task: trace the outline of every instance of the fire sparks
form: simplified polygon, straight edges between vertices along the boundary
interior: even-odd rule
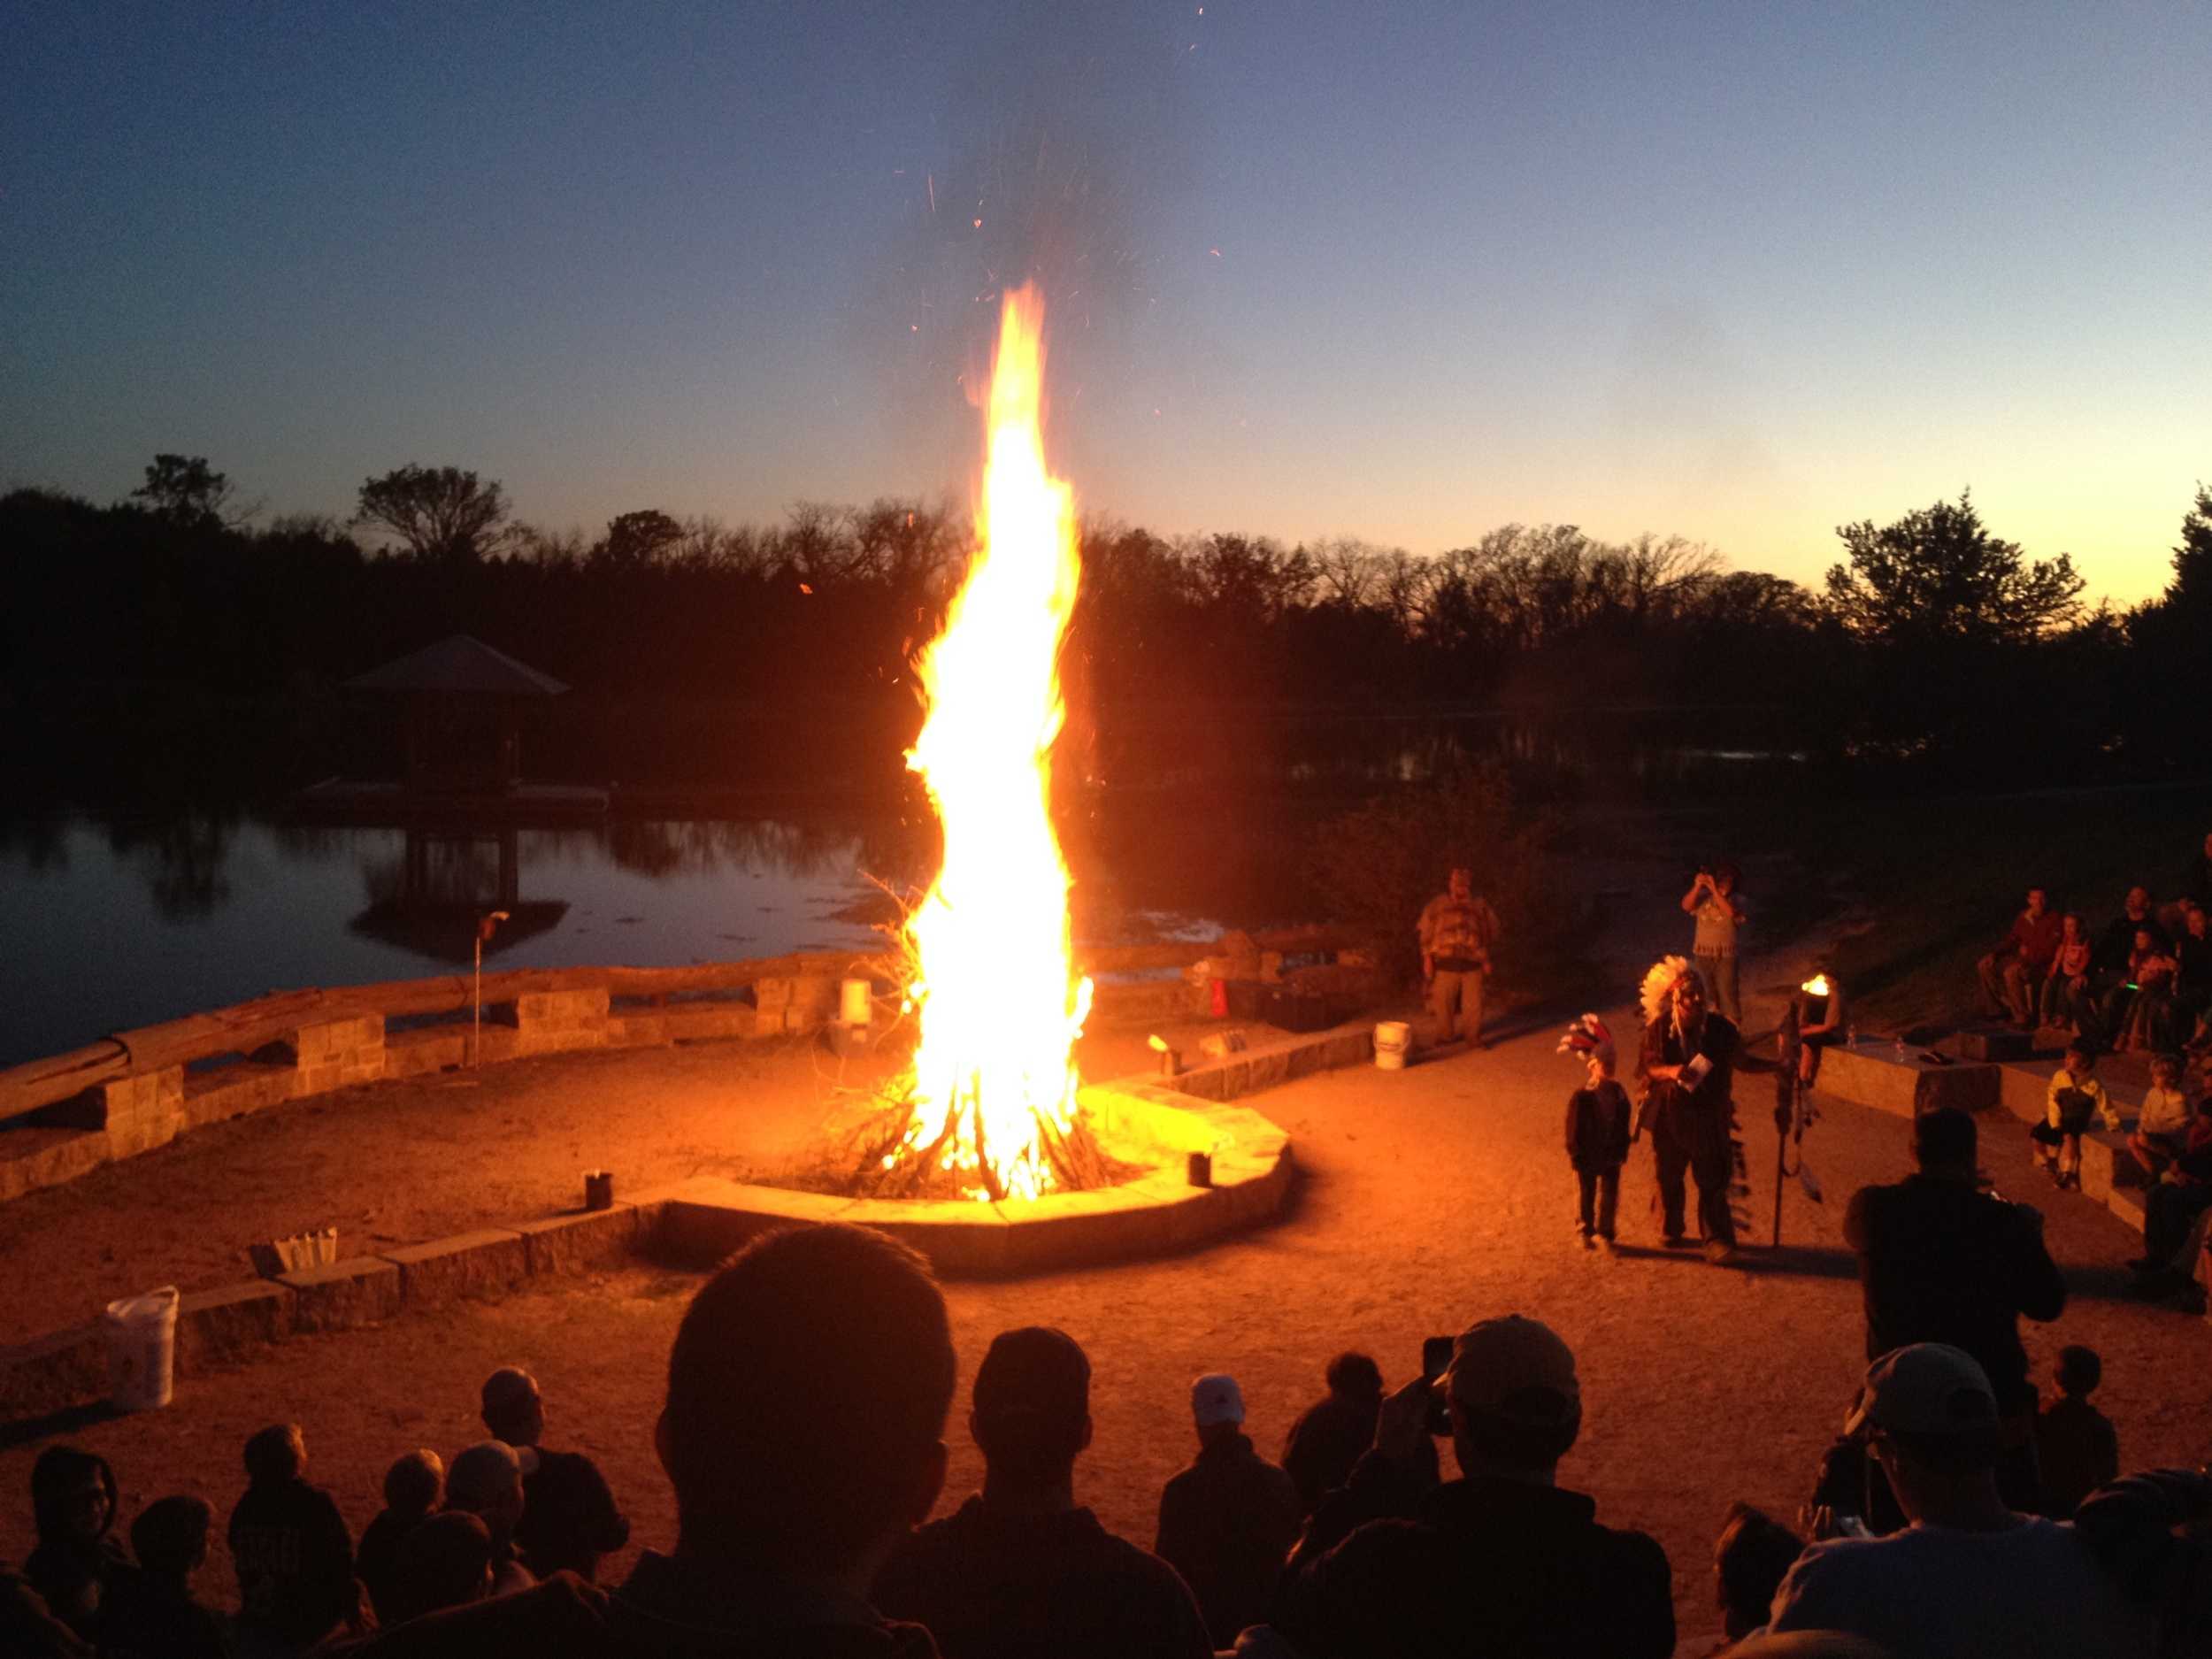
[[[1041,296],[1027,286],[1006,294],[987,410],[987,449],[977,549],[941,635],[923,654],[918,670],[929,713],[908,763],[924,779],[943,826],[941,873],[906,925],[918,973],[910,993],[920,1019],[908,1130],[886,1165],[905,1157],[929,1159],[976,1198],[1033,1197],[1056,1185],[1055,1164],[1075,1118],[1077,1079],[1071,1052],[1090,1004],[1091,983],[1073,972],[1067,901],[1070,879],[1049,817],[1050,751],[1065,714],[1056,665],[1079,579],[1071,492],[1046,470],[1041,428],[1043,360]]]

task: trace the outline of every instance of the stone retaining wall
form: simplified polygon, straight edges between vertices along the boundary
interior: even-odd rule
[[[512,1229],[488,1229],[187,1294],[180,1298],[175,1342],[175,1371],[180,1382],[250,1358],[261,1347],[301,1334],[338,1331],[381,1322],[408,1311],[448,1305],[461,1297],[498,1294],[538,1276],[572,1273],[615,1264],[632,1256],[644,1231],[657,1223],[660,1202],[649,1197],[600,1211],[573,1211],[521,1224]],[[0,1350],[0,1423],[39,1417],[104,1399],[108,1386],[104,1333],[97,1321]]]

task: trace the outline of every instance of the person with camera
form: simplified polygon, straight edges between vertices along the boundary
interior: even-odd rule
[[[2008,1502],[2026,1512],[2040,1508],[2032,1438],[2038,1399],[2017,1327],[2022,1316],[2044,1323],[2059,1317],[2068,1299],[2065,1281],[2045,1246],[2041,1213],[1985,1191],[1978,1169],[1978,1128],[1970,1114],[1941,1108],[1916,1118],[1912,1140],[1917,1171],[1897,1183],[1865,1186],[1852,1196],[1843,1222],[1846,1240],[1859,1256],[1870,1359],[1914,1343],[1941,1342],[1962,1349],[1980,1366],[1998,1403],[2005,1442],[1997,1476]]]
[[[1679,906],[1694,919],[1693,954],[1710,986],[1714,1003],[1728,1019],[1740,1025],[1742,1020],[1737,952],[1738,931],[1747,918],[1747,910],[1736,890],[1740,877],[1738,866],[1725,860],[1699,866]]]
[[[1573,1351],[1545,1325],[1517,1314],[1480,1320],[1452,1340],[1449,1363],[1440,1377],[1422,1376],[1385,1399],[1374,1443],[1348,1485],[1318,1509],[1289,1563],[1276,1624],[1301,1653],[1317,1659],[1359,1659],[1386,1654],[1511,1654],[1531,1659],[1664,1659],[1675,1645],[1671,1569],[1663,1548],[1646,1533],[1598,1524],[1594,1499],[1557,1485],[1557,1465],[1578,1438],[1583,1409]],[[1449,1437],[1461,1478],[1438,1483],[1429,1436]]]

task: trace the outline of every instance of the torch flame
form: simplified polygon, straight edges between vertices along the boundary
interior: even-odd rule
[[[1801,984],[1801,990],[1814,997],[1824,997],[1831,994],[1831,985],[1824,974],[1816,973],[1814,977]]]
[[[1049,818],[1050,750],[1064,718],[1056,659],[1077,593],[1079,568],[1071,489],[1048,472],[1041,442],[1042,300],[1027,286],[1006,294],[990,387],[978,548],[941,634],[917,664],[928,716],[907,762],[924,780],[942,823],[943,864],[906,926],[918,971],[910,994],[920,1012],[910,1116],[902,1154],[933,1156],[974,1198],[1033,1197],[1055,1185],[1051,1155],[1075,1120],[1077,1079],[1071,1051],[1091,1003],[1091,982],[1073,972],[1067,900],[1071,880]]]

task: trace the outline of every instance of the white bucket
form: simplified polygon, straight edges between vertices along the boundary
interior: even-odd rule
[[[172,1399],[174,1339],[180,1293],[171,1286],[109,1303],[103,1322],[107,1340],[111,1403],[119,1411],[133,1412],[164,1408]]]
[[[864,1025],[871,1023],[872,1009],[872,986],[869,979],[858,978],[842,979],[841,987],[841,1021],[849,1025]]]
[[[1405,1067],[1410,1047],[1411,1027],[1407,1022],[1379,1022],[1372,1032],[1375,1063],[1379,1070],[1400,1070]]]

